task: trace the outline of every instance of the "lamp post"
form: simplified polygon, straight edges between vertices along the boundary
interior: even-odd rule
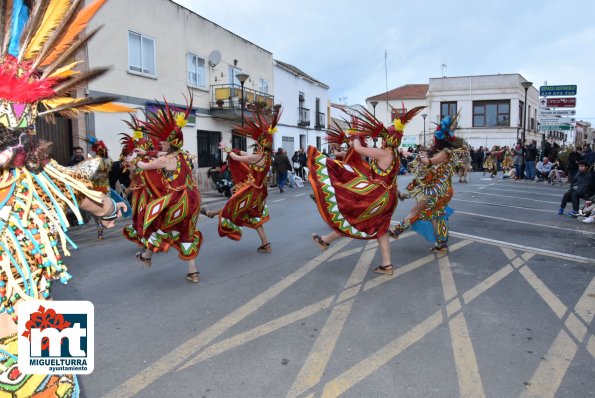
[[[526,122],[527,116],[526,112],[527,108],[527,95],[529,87],[531,87],[533,83],[528,81],[526,81],[521,83],[525,91],[525,99],[523,113],[523,131],[521,141],[521,145],[524,145],[525,141],[526,131]]]
[[[375,119],[375,107],[377,106],[378,102],[379,101],[370,101],[371,106],[372,104],[373,110],[373,115]],[[377,137],[374,137],[373,140],[374,145],[372,146],[375,148],[377,148]]]
[[[425,113],[421,115],[423,119],[424,123],[423,132],[423,145],[425,148],[426,144],[426,123],[425,125],[426,117],[429,116]]]
[[[243,127],[244,123],[244,104],[245,101],[244,96],[244,85],[245,81],[249,78],[249,74],[241,73],[236,75],[236,78],[240,81],[241,87],[241,100],[240,105],[241,103],[241,124]]]

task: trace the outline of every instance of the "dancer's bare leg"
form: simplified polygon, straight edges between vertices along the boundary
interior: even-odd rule
[[[257,250],[258,252],[263,253],[271,253],[271,247],[263,227],[262,225],[255,229],[261,240],[261,245]]]
[[[385,266],[392,265],[390,251],[390,245],[389,236],[390,235],[386,234],[377,239],[379,247],[381,252],[382,260],[382,266]]]
[[[322,240],[328,244],[330,244],[335,240],[341,237],[341,235],[334,231],[331,231],[330,233],[324,236],[321,236]]]
[[[405,221],[409,222],[412,219],[417,216],[426,205],[428,201],[420,201],[415,204],[411,209],[409,213],[405,218]]]

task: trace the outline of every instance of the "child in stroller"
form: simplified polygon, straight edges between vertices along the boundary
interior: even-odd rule
[[[213,166],[208,170],[207,174],[212,180],[218,192],[223,194],[227,197],[231,197],[232,193],[232,189],[234,185],[232,180],[231,175],[226,162],[220,162],[219,166]]]

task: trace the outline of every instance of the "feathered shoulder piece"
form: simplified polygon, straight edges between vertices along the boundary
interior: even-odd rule
[[[273,136],[277,129],[277,125],[281,115],[282,110],[279,106],[273,111],[272,115],[266,115],[261,112],[255,112],[252,118],[246,119],[243,126],[235,126],[233,130],[236,134],[251,138],[257,142],[262,147],[266,149],[271,149],[273,142]]]
[[[444,140],[446,139],[452,142],[454,142],[456,138],[454,132],[457,126],[460,114],[460,110],[455,116],[447,115],[441,120],[440,124],[435,123],[437,127],[434,135],[436,141]]]
[[[350,126],[347,132],[348,135],[354,135],[364,137],[377,138],[386,127],[370,112],[364,108],[347,108],[338,107],[349,116],[349,119],[344,118],[345,122]]]
[[[337,121],[333,120],[334,126],[329,126],[326,132],[326,141],[331,144],[335,144],[339,146],[343,144],[349,144],[349,137]]]
[[[139,121],[142,127],[146,128],[148,134],[160,141],[166,141],[176,148],[181,149],[183,145],[183,135],[182,128],[186,125],[188,116],[192,110],[193,98],[191,94],[188,100],[185,96],[186,100],[186,108],[184,109],[172,106],[164,99],[164,107],[154,112],[146,112],[146,121]]]
[[[51,115],[56,112],[72,117],[78,111],[130,112],[130,108],[112,104],[116,97],[84,98],[71,98],[70,93],[76,88],[85,85],[90,81],[106,72],[106,67],[81,72],[74,69],[78,62],[71,62],[73,55],[99,30],[85,31],[89,21],[106,0],[94,0],[87,6],[81,9],[82,0],[0,0],[0,123],[10,128],[24,127],[33,124],[38,112],[38,105],[42,103],[45,109],[40,115]]]
[[[103,157],[107,157],[107,151],[108,153],[107,147],[103,141],[102,140],[98,140],[95,136],[88,136],[90,137],[83,138],[81,139],[91,145],[91,151],[92,151],[96,154]]]

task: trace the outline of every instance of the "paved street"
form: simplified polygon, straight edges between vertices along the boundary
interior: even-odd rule
[[[323,253],[310,241],[311,232],[328,232],[309,196],[309,188],[270,191],[268,203],[272,220],[264,226],[271,241],[273,254],[257,254],[259,241],[255,232],[247,229],[240,243],[217,237],[216,221],[202,217],[198,225],[205,238],[198,261],[202,281],[197,285],[185,282],[186,266],[172,253],[154,257],[152,269],[145,269],[133,258],[137,248],[121,237],[121,227],[106,232],[106,240],[98,243],[93,226],[76,227],[72,235],[79,247],[68,260],[74,279],[67,287],[55,285],[55,299],[87,299],[95,304],[95,372],[80,378],[84,397],[480,397],[595,397],[595,328],[592,323],[595,310],[595,227],[556,213],[565,186],[485,178],[474,172],[470,184],[455,183],[449,255],[437,256],[428,251],[431,245],[420,236],[409,232],[390,244],[396,269],[393,276],[375,274],[372,269],[381,262],[376,242],[341,239]],[[412,203],[401,201],[392,220],[403,218]],[[223,202],[211,197],[206,207],[215,208]],[[410,178],[404,177],[398,180],[403,188]]]

